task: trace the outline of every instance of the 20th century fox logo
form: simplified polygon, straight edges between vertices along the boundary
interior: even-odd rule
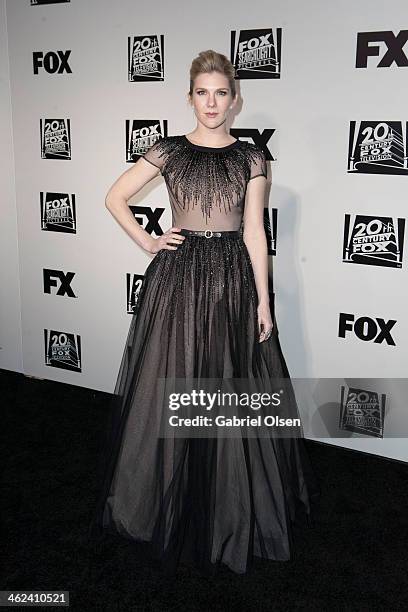
[[[346,214],[344,225],[343,262],[356,264],[373,265],[396,268],[402,268],[405,227],[405,219],[388,216],[374,216],[363,214]]]

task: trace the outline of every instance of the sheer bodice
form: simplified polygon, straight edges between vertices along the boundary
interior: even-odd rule
[[[261,175],[267,178],[266,159],[262,150],[255,144],[238,140],[224,147],[207,147],[194,144],[184,134],[160,138],[148,149],[143,158],[160,169],[166,183],[172,211],[172,226],[195,230],[209,230],[218,231],[239,230],[241,227],[248,181]]]

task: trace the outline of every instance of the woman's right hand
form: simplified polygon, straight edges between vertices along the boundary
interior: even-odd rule
[[[172,250],[177,250],[178,246],[171,246],[174,244],[179,245],[185,240],[185,236],[174,232],[180,232],[181,228],[176,227],[172,227],[162,235],[157,238],[153,238],[152,246],[150,252],[152,253],[156,253],[163,249]]]

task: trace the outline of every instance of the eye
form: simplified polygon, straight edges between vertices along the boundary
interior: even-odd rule
[[[223,96],[227,95],[227,92],[225,91],[220,91],[219,93],[223,95]]]

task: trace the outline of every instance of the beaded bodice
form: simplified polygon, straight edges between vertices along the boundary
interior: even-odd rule
[[[192,143],[184,134],[161,138],[148,149],[143,158],[160,169],[166,184],[172,210],[172,225],[182,228],[197,230],[210,229],[215,231],[240,230],[245,204],[245,198],[248,181],[258,176],[267,176],[266,159],[262,150],[255,144],[238,140],[224,147],[206,147]]]

